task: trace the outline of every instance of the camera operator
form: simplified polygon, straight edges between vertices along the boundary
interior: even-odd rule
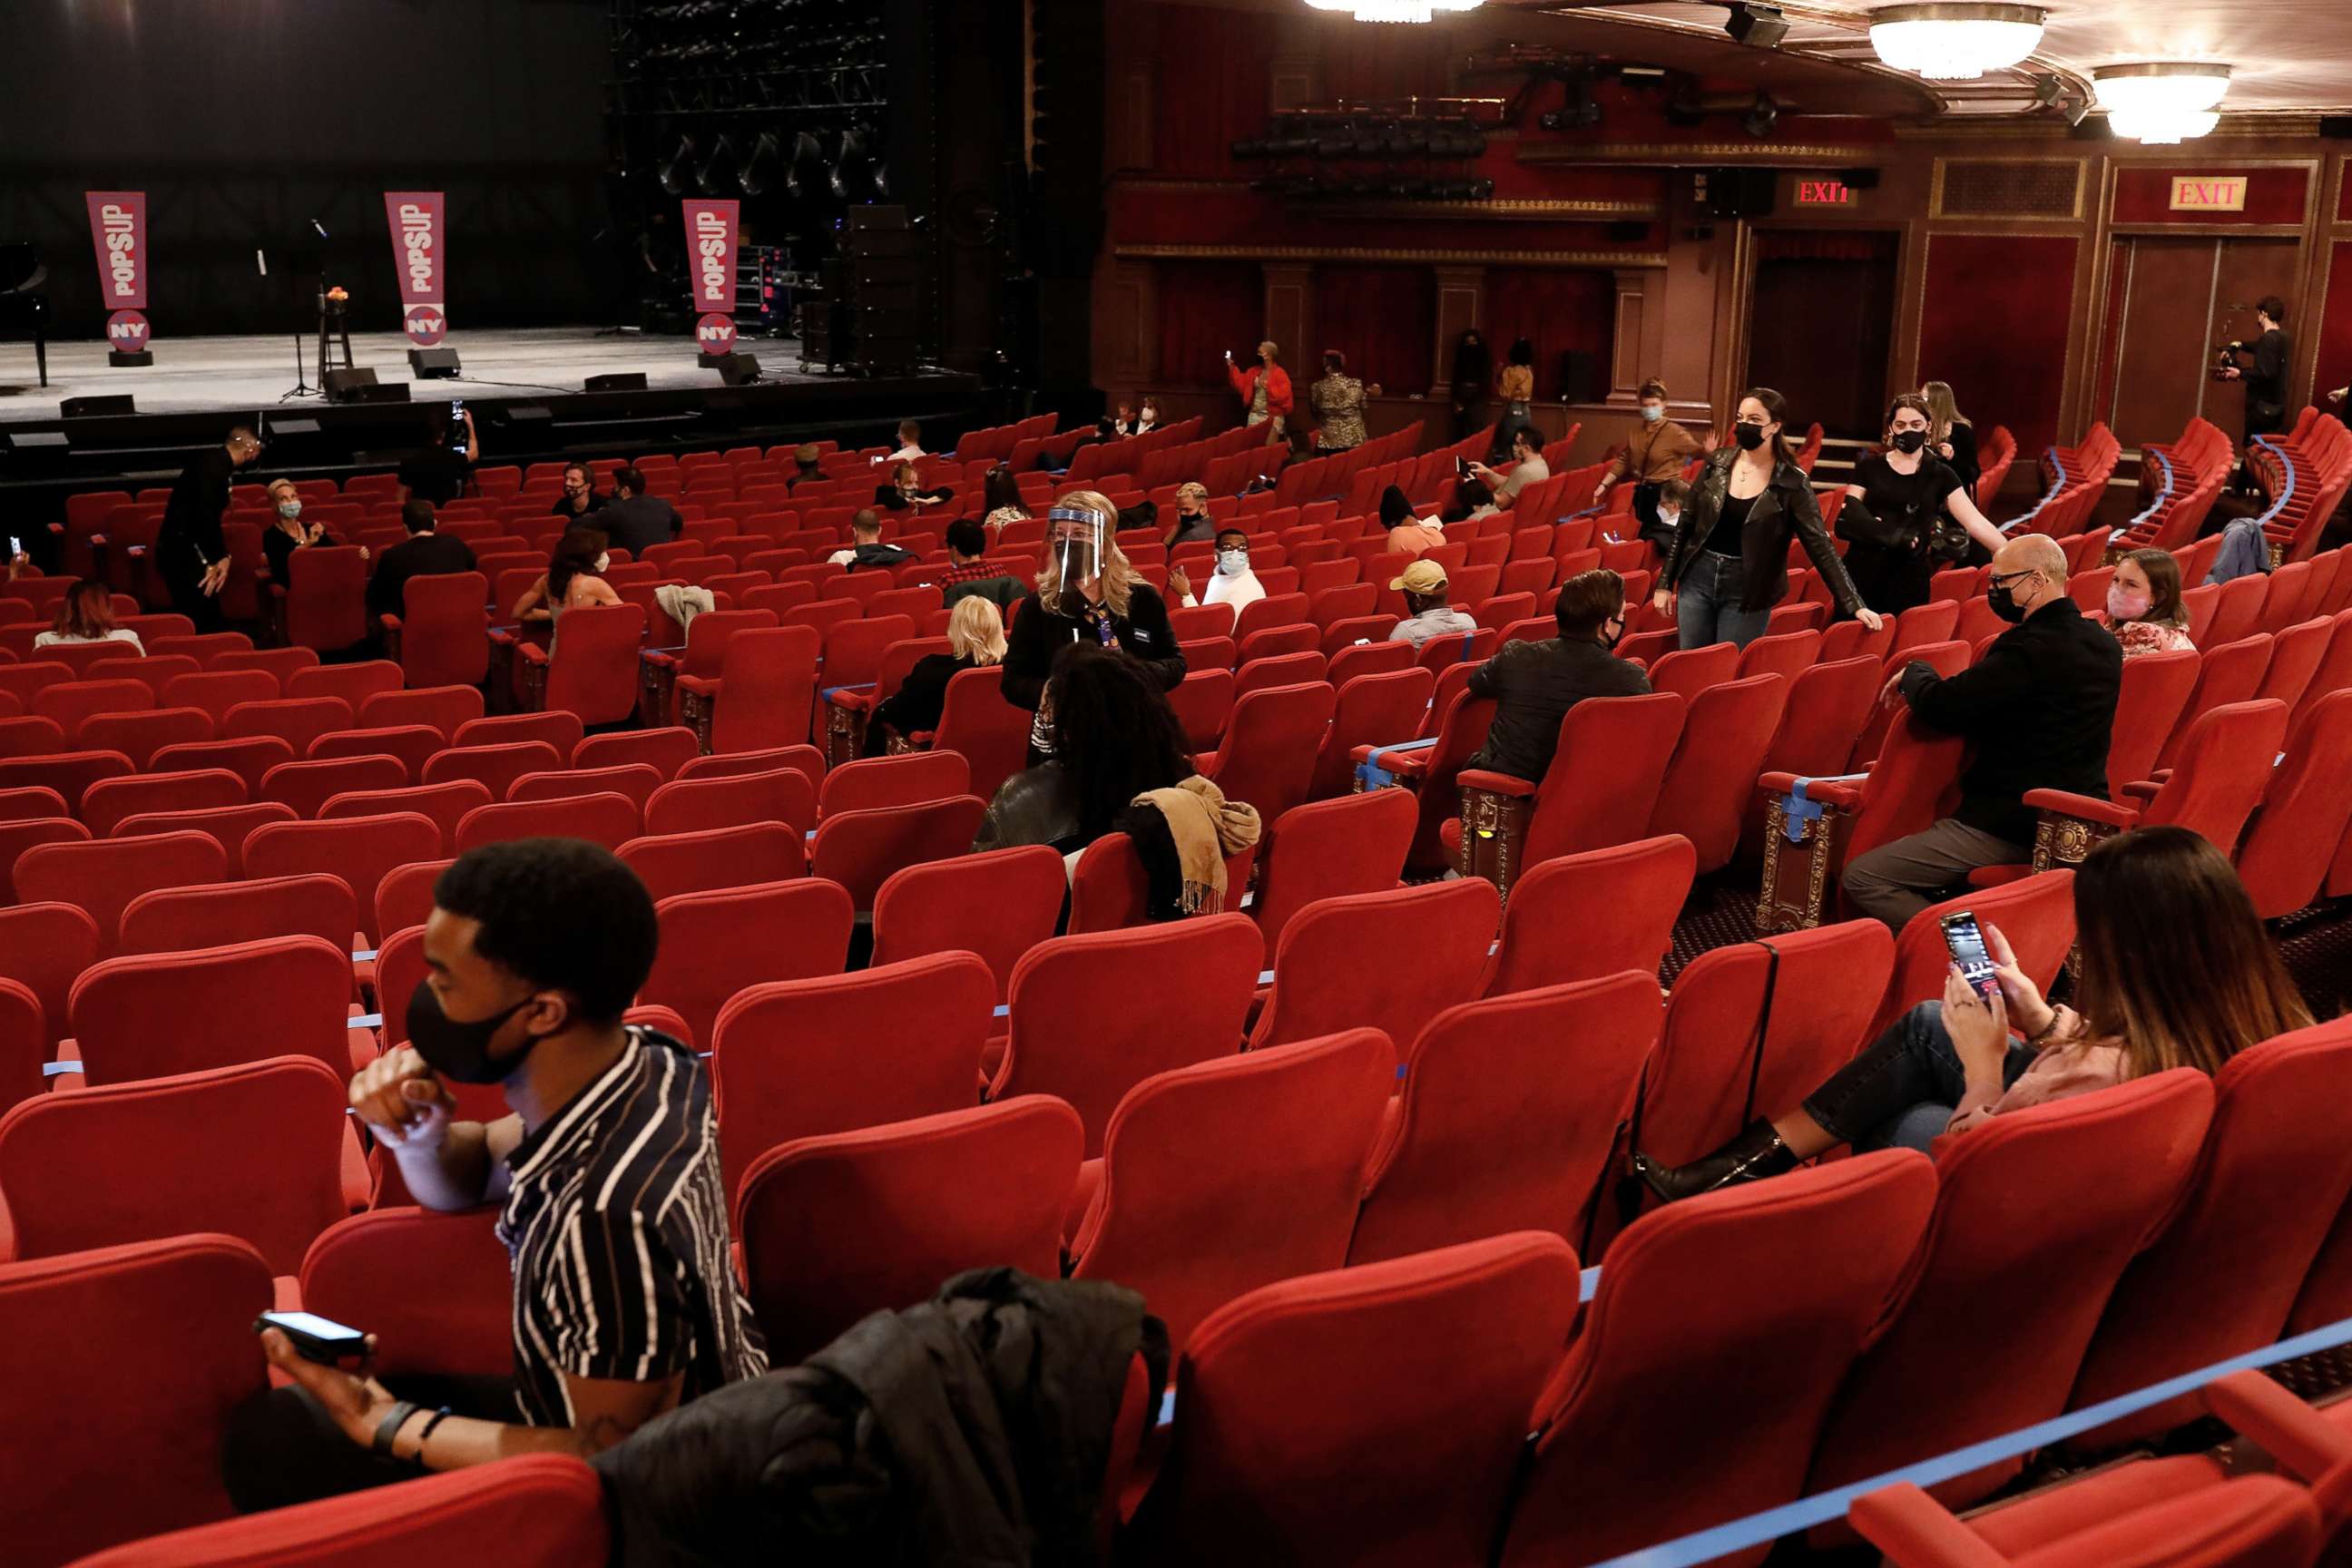
[[[2292,342],[2284,330],[2288,307],[2275,295],[2263,297],[2255,307],[2260,335],[2252,344],[2234,339],[2221,347],[2219,374],[2224,380],[2243,380],[2246,390],[2244,433],[2249,446],[2257,436],[2275,434],[2285,427],[2288,375],[2292,359]],[[2251,354],[2252,366],[2242,365],[2241,359]]]
[[[491,845],[462,856],[439,876],[423,943],[428,976],[405,1001],[411,1044],[390,1051],[352,1079],[349,1100],[424,1206],[458,1211],[495,1201],[513,1270],[513,1386],[504,1391],[402,1381],[407,1397],[366,1375],[302,1359],[282,1331],[262,1335],[268,1359],[293,1385],[257,1394],[232,1413],[222,1450],[225,1479],[236,1506],[250,1512],[537,1451],[592,1458],[683,1402],[766,1369],[765,1348],[732,1271],[728,1206],[718,1160],[709,1076],[679,1042],[621,1020],[656,957],[657,929],[652,900],[633,872],[608,850],[578,840],[541,838]],[[447,1081],[501,1086],[512,1113],[488,1123],[454,1121]]]

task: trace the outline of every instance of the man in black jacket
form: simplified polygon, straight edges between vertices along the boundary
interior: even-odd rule
[[[1851,904],[1897,931],[1978,868],[2022,863],[2030,859],[2039,815],[2022,801],[2028,792],[2045,787],[2107,799],[2106,764],[2124,661],[2118,643],[2107,630],[2083,616],[2066,592],[2067,564],[2063,550],[2048,536],[2028,535],[2009,542],[1993,558],[1989,597],[1997,615],[2013,623],[1972,667],[1948,679],[1916,659],[1888,682],[1884,700],[1906,701],[1912,715],[1928,728],[1969,738],[1974,752],[1961,781],[1962,797],[1956,816],[1865,854],[1844,868],[1842,885]]]
[[[421,498],[413,497],[403,505],[402,520],[409,537],[386,550],[365,590],[371,626],[378,626],[381,616],[403,616],[404,589],[410,578],[475,571],[476,555],[464,541],[436,534],[434,504]]]
[[[1475,697],[1496,699],[1497,706],[1485,743],[1465,765],[1540,782],[1553,759],[1562,721],[1569,710],[1588,698],[1645,695],[1652,689],[1643,670],[1611,652],[1624,629],[1623,579],[1614,571],[1596,569],[1580,574],[1564,585],[1554,611],[1559,637],[1547,641],[1511,643],[1469,676],[1467,689]]]
[[[614,471],[613,497],[598,509],[594,523],[604,531],[612,546],[628,550],[634,559],[642,559],[650,548],[675,542],[682,530],[683,519],[667,499],[646,494],[645,475],[632,465]]]
[[[179,475],[173,487],[153,547],[155,570],[170,592],[173,611],[188,616],[200,633],[222,630],[225,625],[218,599],[231,566],[222,531],[222,519],[229,505],[232,474],[258,457],[263,445],[252,429],[241,426],[232,429],[224,446],[205,449]]]
[[[2245,386],[2244,434],[2249,448],[2256,437],[2276,434],[2286,426],[2287,382],[2293,356],[2291,340],[2283,329],[2288,310],[2283,300],[2273,294],[2260,300],[2255,310],[2259,335],[2254,342],[2231,342],[2225,350],[2224,379],[2242,380]],[[2252,355],[2251,366],[2240,363],[2242,355]],[[2251,486],[2252,470],[2249,463],[2246,472]]]

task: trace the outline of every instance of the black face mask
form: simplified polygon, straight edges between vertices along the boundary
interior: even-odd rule
[[[1987,595],[1988,603],[1998,618],[2011,624],[2021,623],[2027,611],[2016,601],[2009,585],[2004,583],[1990,586]]]
[[[1608,624],[1604,623],[1600,640],[1605,649],[1613,652],[1622,641],[1625,634],[1625,623],[1621,619],[1616,623],[1614,631],[1608,629]]]
[[[1927,437],[1924,431],[1907,429],[1895,434],[1892,438],[1892,447],[1904,454],[1916,454],[1925,448]]]
[[[1761,447],[1765,440],[1765,426],[1742,422],[1736,426],[1735,435],[1738,446],[1745,450],[1753,451]]]
[[[490,1041],[506,1022],[534,1000],[530,996],[481,1020],[460,1021],[448,1018],[428,980],[420,982],[412,995],[405,1014],[410,1043],[436,1073],[454,1081],[477,1085],[500,1084],[517,1073],[539,1041],[531,1037],[519,1052],[494,1059],[488,1055]]]

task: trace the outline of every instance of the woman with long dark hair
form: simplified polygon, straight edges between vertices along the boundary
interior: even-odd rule
[[[2006,541],[1974,504],[1954,469],[1928,449],[1933,421],[1927,403],[1914,394],[1896,396],[1888,411],[1885,451],[1866,455],[1855,463],[1835,532],[1849,542],[1844,566],[1866,605],[1883,615],[1895,615],[1927,602],[1933,573],[1946,567],[1984,563]]]
[[[1006,525],[1026,520],[1029,511],[1021,495],[1015,474],[1008,464],[997,463],[986,471],[983,482],[984,521],[992,545]]]
[[[1193,761],[1181,728],[1154,675],[1140,663],[1114,649],[1081,641],[1066,645],[1054,656],[1049,684],[1050,756],[1013,775],[999,789],[973,846],[978,850],[1046,843],[1066,856],[1105,835],[1139,794],[1176,785],[1194,773]]]
[[[1745,393],[1736,406],[1735,446],[1710,454],[1667,542],[1652,603],[1659,614],[1676,616],[1681,647],[1694,648],[1728,640],[1743,647],[1762,635],[1772,607],[1787,594],[1787,550],[1792,537],[1800,541],[1828,586],[1839,614],[1858,618],[1874,630],[1883,624],[1849,579],[1822,521],[1808,477],[1796,464],[1785,438],[1785,401],[1776,390],[1759,386]]]
[[[2168,826],[2128,831],[2096,847],[2077,870],[2073,891],[2081,955],[2079,1009],[2048,1005],[1994,927],[1981,930],[1999,980],[1994,995],[1982,997],[1954,966],[1941,1001],[1919,1004],[1793,1110],[1753,1124],[1730,1144],[1687,1166],[1661,1167],[1636,1154],[1634,1167],[1652,1189],[1669,1201],[1784,1172],[1836,1146],[1927,1148],[1938,1135],[1964,1132],[1993,1117],[2184,1066],[2210,1075],[2239,1050],[2313,1022],[2229,860],[2193,830]]]
[[[102,581],[92,578],[76,579],[58,603],[51,629],[36,635],[33,646],[37,648],[61,645],[81,645],[110,641],[126,644],[133,653],[144,655],[143,644],[135,630],[117,625],[111,605],[111,592]]]
[[[607,536],[598,528],[581,527],[566,530],[554,548],[547,573],[526,591],[514,608],[517,622],[557,622],[569,610],[581,607],[618,605],[623,599],[602,574],[608,568]]]
[[[2168,552],[2153,548],[2130,551],[2117,561],[2106,596],[2108,626],[2121,646],[2126,660],[2149,653],[2194,651],[2195,646],[2189,633],[2190,615],[2183,600],[2179,561]]]

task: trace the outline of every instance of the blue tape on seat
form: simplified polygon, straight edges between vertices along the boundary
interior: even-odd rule
[[[1596,1265],[1581,1270],[1580,1284],[1580,1302],[1590,1302],[1597,1293],[1602,1272],[1602,1266]]]
[[[352,955],[354,962],[367,962],[373,961],[377,956],[377,950],[355,950]]]
[[[1843,1518],[1853,1499],[1906,1481],[1926,1489],[1998,1462],[2042,1449],[2198,1389],[2231,1373],[2268,1366],[2352,1343],[2352,1318],[2242,1354],[2055,1418],[1888,1472],[1612,1559],[1594,1568],[1689,1568]]]
[[[346,1028],[376,1028],[383,1026],[383,1019],[382,1014],[369,1014],[347,1018]]]
[[[43,1063],[43,1074],[46,1079],[73,1074],[79,1074],[82,1070],[82,1063],[77,1060]]]
[[[1781,798],[1784,837],[1790,843],[1801,842],[1805,825],[1821,817],[1824,809],[1822,804],[1810,798],[1807,793],[1810,784],[1825,782],[1841,783],[1866,779],[1866,773],[1798,778],[1790,791]]]
[[[822,689],[819,694],[822,699],[828,700],[837,692],[866,690],[872,689],[878,685],[878,680],[861,683],[853,683]]]
[[[1378,765],[1381,758],[1394,752],[1425,750],[1433,747],[1437,742],[1436,737],[1372,748],[1365,762],[1357,765],[1357,774],[1363,782],[1365,794],[1386,787],[1394,781],[1394,774]]]

